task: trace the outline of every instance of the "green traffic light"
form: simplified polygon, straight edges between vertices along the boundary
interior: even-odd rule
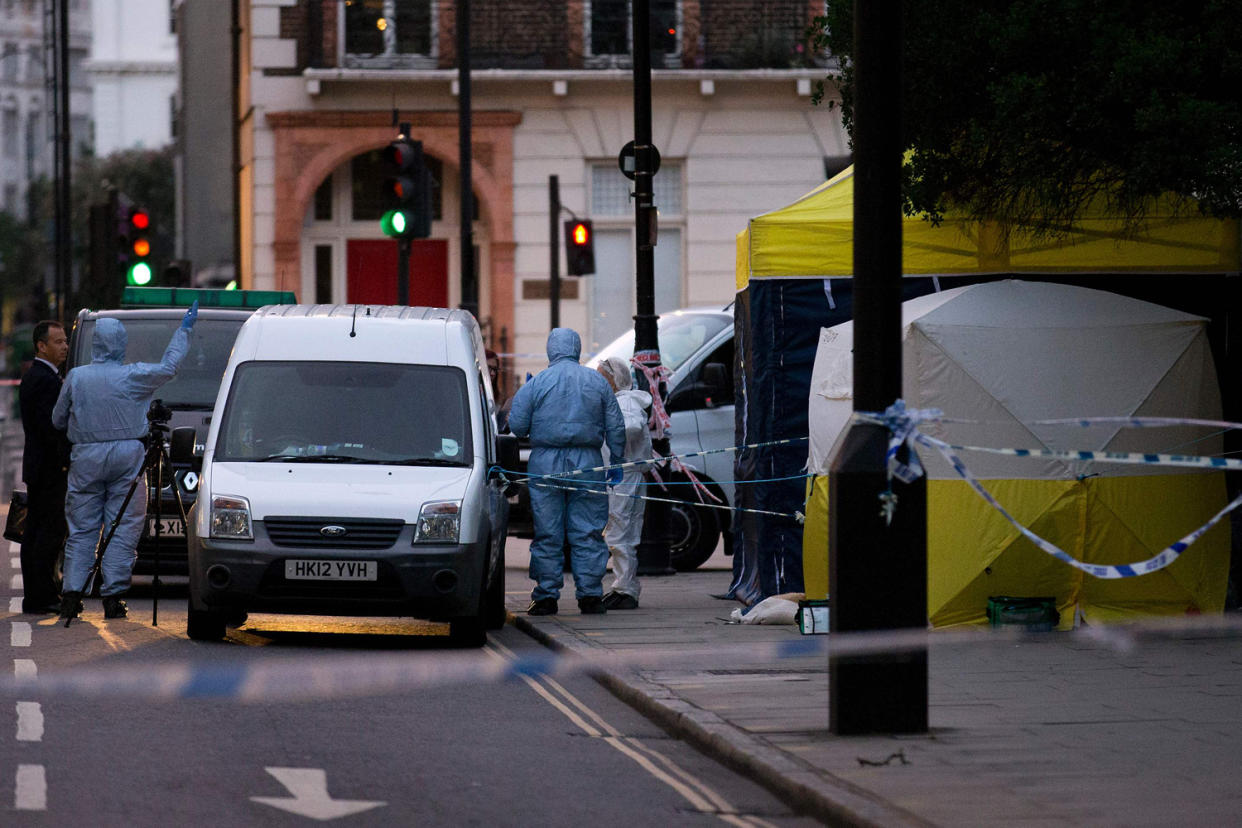
[[[129,270],[127,276],[128,283],[132,285],[144,286],[150,283],[152,279],[152,270],[149,264],[143,260],[134,264]]]
[[[406,235],[409,227],[409,218],[403,210],[390,210],[384,214],[381,220],[381,228],[383,233],[390,237],[401,237]]]

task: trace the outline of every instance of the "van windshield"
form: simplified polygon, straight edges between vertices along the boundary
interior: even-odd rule
[[[214,406],[224,372],[237,335],[245,319],[201,319],[196,323],[189,350],[174,378],[160,388],[157,396],[172,408],[211,410]],[[127,333],[126,364],[138,362],[159,362],[181,320],[180,313],[174,319],[126,319],[123,323]],[[84,319],[75,335],[73,365],[90,364],[95,319]]]
[[[732,325],[732,317],[726,314],[697,313],[673,313],[661,315],[658,321],[659,341],[661,362],[670,372],[674,372],[725,328]],[[633,356],[635,335],[632,328],[601,349],[586,363],[591,367],[595,367],[606,358],[616,356],[628,362]]]
[[[217,461],[357,463],[400,465],[469,466],[472,462],[468,399],[464,372],[454,367],[381,363],[301,361],[257,361],[238,364],[227,400],[216,446]]]

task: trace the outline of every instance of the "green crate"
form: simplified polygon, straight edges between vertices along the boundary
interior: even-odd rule
[[[1060,621],[1060,615],[1056,607],[1056,597],[1029,597],[993,596],[988,598],[986,615],[991,627],[1021,626],[1031,631],[1050,631],[1056,628]]]

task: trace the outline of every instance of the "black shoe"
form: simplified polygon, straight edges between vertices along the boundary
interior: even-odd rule
[[[114,619],[127,617],[128,612],[126,602],[118,596],[107,596],[102,599],[105,619]]]
[[[605,614],[607,610],[600,596],[588,596],[577,600],[580,612],[585,615],[592,614]]]
[[[557,614],[558,610],[558,604],[557,599],[548,597],[531,601],[527,611],[528,615],[535,616],[544,616]]]
[[[602,601],[604,607],[609,610],[628,610],[637,609],[639,606],[638,600],[634,597],[625,593],[613,591],[605,595]]]
[[[22,607],[22,613],[35,615],[42,614],[59,614],[62,605],[58,602],[52,603],[28,603],[23,600]]]
[[[81,593],[69,591],[63,594],[61,603],[59,609],[59,616],[63,619],[71,619],[79,617],[83,609],[83,604],[81,600]]]

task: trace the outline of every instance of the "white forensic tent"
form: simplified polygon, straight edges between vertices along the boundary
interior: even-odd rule
[[[1202,427],[1032,426],[1034,420],[1074,417],[1137,416],[1221,419],[1221,402],[1204,319],[1150,303],[1078,286],[1010,280],[957,288],[903,302],[903,396],[909,408],[940,408],[946,417],[977,422],[926,424],[924,432],[952,444],[1004,448],[1220,454],[1222,437]],[[1115,580],[1097,580],[1039,550],[971,489],[940,455],[924,450],[918,453],[928,473],[928,610],[934,626],[984,622],[988,596],[1055,596],[1065,624],[1078,612],[1089,621],[1109,621],[1135,614],[1173,614],[1222,611],[1229,563],[1228,522],[1215,526],[1168,568],[1146,575]],[[1209,519],[1227,503],[1223,472],[1009,457],[967,452],[960,455],[970,470],[1021,523],[1083,562],[1125,565],[1145,560]],[[827,579],[828,472],[834,447],[851,415],[853,324],[849,322],[821,330],[809,397],[811,495],[804,538],[804,570],[809,597],[831,591]]]

